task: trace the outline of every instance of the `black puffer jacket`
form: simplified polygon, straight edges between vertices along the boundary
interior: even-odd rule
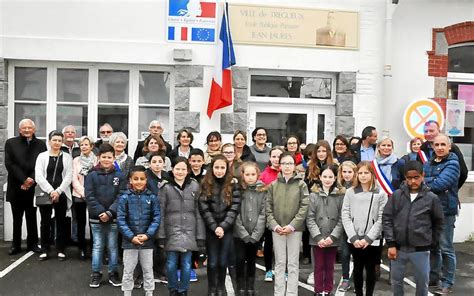
[[[214,232],[217,227],[222,227],[225,233],[233,229],[236,217],[239,213],[241,200],[241,188],[236,179],[234,178],[232,188],[232,201],[230,205],[227,205],[224,200],[223,184],[219,182],[216,182],[214,188],[212,197],[208,197],[202,194],[199,203],[199,209],[208,230]]]
[[[118,212],[117,223],[123,236],[123,243],[122,245],[124,249],[131,249],[140,248],[145,249],[154,248],[153,240],[160,224],[160,206],[157,196],[147,189],[144,191],[139,193],[130,189],[121,195],[118,204]],[[134,236],[139,234],[145,234],[148,238],[143,245],[137,246],[131,242]]]
[[[415,200],[411,201],[409,188],[406,184],[402,184],[400,188],[389,198],[384,210],[382,218],[383,228],[385,238],[389,247],[413,247],[417,251],[422,251],[429,250],[431,246],[437,246],[443,225],[444,217],[442,206],[437,196],[429,190],[427,186],[423,185]]]
[[[161,220],[161,225],[158,234],[159,241],[164,240],[165,250],[168,251],[185,252],[190,250],[197,251],[199,246],[204,246],[205,234],[205,227],[198,208],[199,190],[199,184],[193,179],[187,178],[182,187],[173,181],[164,185],[160,190]]]

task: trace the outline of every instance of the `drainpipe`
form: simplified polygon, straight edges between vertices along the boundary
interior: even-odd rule
[[[383,99],[388,101],[388,97],[391,93],[392,73],[392,22],[393,16],[398,4],[398,0],[386,0],[385,23],[385,36],[384,45],[385,49],[384,54],[384,69],[383,73],[384,81],[384,92]],[[389,131],[385,129],[388,128],[384,126],[382,131],[382,135],[389,136]],[[385,113],[382,106],[380,115]]]

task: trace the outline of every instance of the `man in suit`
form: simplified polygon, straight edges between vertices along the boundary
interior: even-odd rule
[[[6,201],[10,202],[13,219],[13,240],[12,245],[9,251],[9,255],[14,255],[21,252],[22,224],[23,214],[25,214],[27,230],[27,249],[39,253],[36,214],[36,208],[33,203],[35,184],[35,165],[37,156],[42,152],[46,151],[46,144],[42,141],[36,138],[35,133],[36,129],[35,124],[31,119],[22,119],[19,124],[19,136],[8,139],[5,144],[5,165],[8,173]]]
[[[149,136],[151,135],[156,135],[160,137],[163,141],[166,147],[166,155],[168,156],[172,149],[172,146],[162,138],[163,129],[160,122],[158,120],[154,120],[150,122],[149,127],[149,135],[145,140],[141,141],[139,141],[135,150],[134,155],[134,163],[139,157],[144,156],[143,151],[144,143]]]

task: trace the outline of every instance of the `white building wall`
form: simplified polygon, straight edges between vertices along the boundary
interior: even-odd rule
[[[191,111],[201,111],[201,130],[205,132],[219,127],[218,115],[209,121],[205,114],[211,75],[210,69],[214,62],[212,45],[192,45],[169,43],[165,41],[165,20],[166,0],[148,1],[78,1],[72,2],[11,0],[4,3],[3,23],[4,27],[3,39],[5,46],[4,57],[9,59],[140,64],[165,65],[177,64],[172,59],[172,49],[177,48],[188,48],[193,50],[193,60],[189,64],[205,66],[204,89],[193,89],[191,93]],[[383,93],[382,75],[384,18],[385,14],[385,0],[358,1],[354,0],[324,1],[266,1],[257,3],[264,5],[349,10],[360,12],[360,50],[341,50],[306,48],[287,48],[272,46],[235,45],[237,65],[253,69],[300,70],[338,72],[345,71],[358,72],[357,84],[358,90],[354,97],[356,128],[357,135],[366,124],[379,125],[377,113]],[[237,0],[228,2],[254,4],[253,2]],[[197,139],[202,139],[206,136],[197,134]],[[231,111],[230,107],[218,113]]]
[[[441,28],[474,19],[474,3],[470,0],[463,1],[419,0],[405,1],[401,0],[398,5],[393,16],[392,39],[391,45],[392,77],[387,79],[387,88],[382,110],[385,119],[381,121],[381,129],[388,131],[395,143],[395,151],[399,156],[406,153],[406,144],[410,139],[402,127],[403,113],[408,104],[419,99],[434,97],[434,77],[428,77],[428,57],[426,52],[432,49],[432,28]],[[467,240],[474,231],[474,203],[463,203],[457,220],[454,240],[458,242]]]
[[[400,155],[404,155],[409,137],[401,126],[403,113],[408,104],[419,99],[434,97],[434,77],[428,77],[428,60],[427,51],[432,50],[432,28],[441,28],[462,22],[474,19],[474,3],[470,0],[463,1],[423,0],[413,0],[411,1],[400,1],[393,16],[392,40],[391,44],[392,76],[389,80],[390,90],[386,92],[386,99],[383,105],[383,114],[390,114],[390,120],[384,120],[381,124],[382,128],[389,131],[396,144],[396,152]]]

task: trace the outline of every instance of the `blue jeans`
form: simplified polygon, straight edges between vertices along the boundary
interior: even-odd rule
[[[455,281],[456,261],[456,256],[453,243],[454,232],[456,217],[455,215],[446,215],[445,218],[443,231],[440,238],[439,248],[437,251],[437,256],[434,256],[434,260],[433,265],[434,270],[439,276],[441,280],[441,288],[449,288],[453,286]]]
[[[109,260],[108,265],[108,272],[110,273],[117,272],[118,264],[118,248],[117,244],[118,236],[118,228],[116,223],[106,223],[104,224],[90,223],[93,238],[92,259],[92,272],[102,272],[102,267],[104,248],[107,243]]]
[[[340,252],[340,257],[342,268],[342,276],[344,280],[349,280],[350,278],[350,259],[351,255],[350,250],[350,245],[347,241],[347,236],[344,232],[340,240],[340,248],[341,254]]]
[[[183,253],[179,252],[171,251],[167,251],[167,260],[166,264],[167,266],[168,288],[171,291],[176,291],[179,293],[186,292],[189,287],[192,258],[192,251],[188,251]],[[181,270],[179,283],[178,284],[177,271],[177,264],[180,257],[180,270]]]
[[[397,259],[391,261],[391,282],[393,294],[395,296],[403,296],[404,292],[403,287],[404,283],[405,271],[408,260],[412,263],[414,270],[414,274],[416,286],[416,296],[424,296],[428,295],[428,287],[430,268],[430,251],[408,252],[398,250],[397,255]]]

